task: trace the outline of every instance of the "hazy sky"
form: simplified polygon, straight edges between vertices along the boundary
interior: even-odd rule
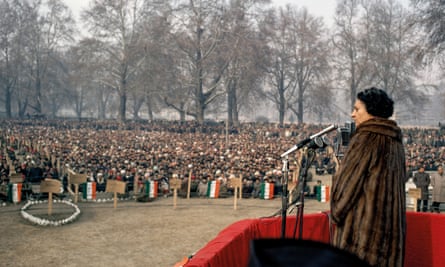
[[[325,21],[328,25],[332,23],[332,19],[335,12],[336,0],[272,0],[276,5],[280,5],[291,4],[295,5],[299,8],[306,7],[310,14],[323,17]]]
[[[271,0],[274,4],[282,6],[289,3],[298,6],[296,7],[301,7],[305,6],[311,14],[313,14],[317,16],[321,16],[325,18],[326,22],[329,22],[332,18],[334,14],[337,0]],[[73,11],[77,15],[82,8],[87,8],[89,0],[63,0]],[[397,1],[408,7],[409,0],[401,0]]]
[[[305,6],[311,14],[318,16],[323,16],[326,23],[330,24],[335,10],[336,0],[272,0],[273,3],[277,5],[284,5],[288,3],[301,7]],[[71,9],[75,16],[78,20],[78,15],[82,9],[88,7],[89,0],[63,0]]]

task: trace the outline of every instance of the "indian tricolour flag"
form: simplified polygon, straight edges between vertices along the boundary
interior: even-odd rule
[[[321,186],[315,186],[316,196],[318,201],[323,202],[328,202],[330,199],[330,190],[329,186],[323,185],[319,185]]]
[[[15,183],[13,184],[9,184],[8,187],[8,200],[14,203],[18,203],[22,200],[21,199],[22,183]]]
[[[273,199],[274,195],[274,185],[275,184],[266,182],[261,184],[260,197],[262,199]]]
[[[208,183],[207,193],[207,197],[212,198],[217,198],[219,197],[220,181],[216,180],[217,181],[212,181]]]
[[[157,198],[158,192],[158,182],[156,181],[146,181],[145,184],[145,196],[148,196],[150,198]]]
[[[83,197],[84,199],[91,200],[96,199],[96,184],[97,183],[93,182],[82,183],[83,189],[82,187]]]

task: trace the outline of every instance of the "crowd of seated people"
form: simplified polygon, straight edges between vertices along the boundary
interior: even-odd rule
[[[66,169],[79,173],[86,173],[90,181],[96,182],[98,191],[104,191],[107,179],[115,179],[127,182],[128,190],[138,193],[142,192],[145,181],[158,181],[160,194],[169,194],[168,182],[174,175],[183,181],[182,193],[187,187],[188,179],[191,179],[192,196],[205,196],[204,189],[208,182],[215,180],[220,182],[221,196],[229,196],[234,190],[227,184],[231,177],[242,178],[243,187],[242,191],[243,197],[259,197],[260,184],[267,181],[275,184],[275,194],[281,194],[282,166],[281,154],[308,136],[323,129],[325,125],[291,124],[280,127],[271,123],[244,123],[230,130],[228,136],[224,123],[216,123],[200,125],[195,122],[161,121],[149,122],[128,122],[123,125],[116,121],[98,121],[94,120],[76,121],[77,120],[2,120],[1,140],[2,146],[0,172],[2,184],[7,182],[7,174],[12,167],[16,173],[22,173],[25,181],[34,183],[49,177],[63,180],[65,188],[68,186]],[[432,171],[445,161],[445,143],[441,129],[403,128],[408,172],[412,173],[420,165],[425,165]],[[336,165],[332,155],[325,150],[320,150],[312,165],[317,175],[334,174]],[[300,150],[289,158],[290,171],[294,171]],[[11,160],[12,164],[7,164],[7,157]],[[290,179],[296,179],[291,173]]]

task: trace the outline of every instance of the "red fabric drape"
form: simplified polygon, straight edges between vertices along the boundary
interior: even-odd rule
[[[250,241],[254,239],[271,238],[281,238],[282,226],[281,216],[276,218],[254,219],[250,219],[239,221],[222,230],[215,239],[211,240],[208,244],[196,253],[185,266],[188,267],[227,267],[225,266],[242,267],[247,266],[249,258],[249,247]],[[445,250],[445,215],[439,214],[421,213],[407,212],[407,225],[406,248],[405,267],[445,267],[445,258],[443,254]],[[325,213],[304,215],[303,226],[303,239],[329,243],[329,222],[328,217]],[[293,238],[294,234],[296,221],[295,216],[289,216],[286,221],[286,238]],[[298,229],[296,229],[296,236],[298,239]]]

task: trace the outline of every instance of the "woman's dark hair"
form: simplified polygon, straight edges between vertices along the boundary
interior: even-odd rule
[[[393,115],[394,107],[394,101],[388,96],[386,92],[380,89],[373,87],[362,91],[357,94],[357,98],[365,104],[367,112],[371,115],[378,117],[384,118],[388,118]]]

